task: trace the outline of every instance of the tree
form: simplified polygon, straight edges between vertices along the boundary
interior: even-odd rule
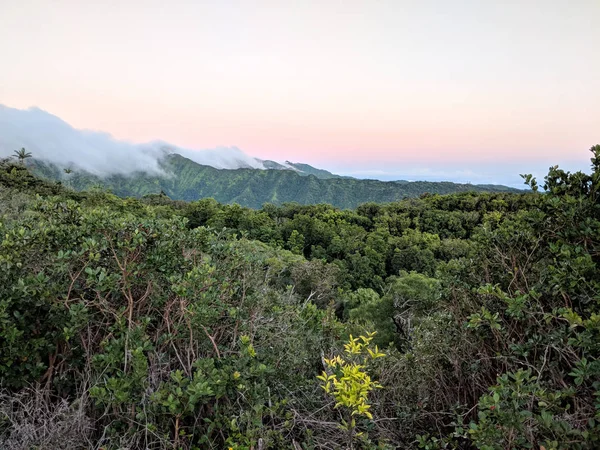
[[[25,148],[21,148],[20,150],[15,150],[14,153],[15,153],[15,157],[18,158],[20,163],[23,164],[25,159],[33,157],[31,156],[33,155],[29,152],[27,152]]]

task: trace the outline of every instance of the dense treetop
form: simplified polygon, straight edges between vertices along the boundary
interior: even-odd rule
[[[210,449],[313,449],[476,448],[591,449],[600,446],[600,237],[600,146],[595,146],[590,174],[551,168],[540,191],[532,177],[525,177],[532,190],[527,192],[432,194],[383,204],[365,203],[349,211],[323,204],[266,204],[257,210],[206,199],[189,202],[172,200],[164,193],[124,199],[98,188],[78,193],[66,180],[60,184],[33,176],[27,162],[2,161],[0,171],[0,448]]]

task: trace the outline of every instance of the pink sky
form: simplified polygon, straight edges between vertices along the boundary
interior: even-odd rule
[[[100,2],[26,0],[0,3],[0,103],[16,108],[39,106],[77,127],[107,131],[119,138],[139,142],[160,139],[189,148],[209,148],[231,144],[256,157],[330,165],[341,160],[349,167],[410,163],[424,165],[475,161],[485,163],[546,160],[587,161],[587,148],[600,141],[600,4],[599,0],[491,1],[305,1],[301,2],[255,1],[186,2],[142,1]]]

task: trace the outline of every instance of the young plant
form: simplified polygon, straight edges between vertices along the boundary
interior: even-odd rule
[[[348,341],[344,346],[345,359],[340,354],[330,359],[323,359],[326,369],[318,378],[324,391],[336,401],[334,408],[342,408],[344,417],[341,422],[340,428],[347,431],[349,449],[353,447],[354,437],[363,433],[356,433],[356,416],[363,416],[372,420],[372,415],[370,411],[371,406],[368,401],[368,396],[371,391],[382,386],[371,379],[367,371],[369,361],[386,356],[375,346],[374,350],[369,348],[375,334],[374,332],[354,339],[351,334]]]

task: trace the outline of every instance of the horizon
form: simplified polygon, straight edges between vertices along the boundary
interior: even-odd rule
[[[56,115],[77,129],[102,130],[118,140],[139,143],[162,140],[184,148],[202,150],[235,146],[253,158],[297,161],[356,178],[441,180],[522,187],[521,172],[542,177],[548,167],[557,164],[569,171],[589,169],[589,148],[598,142],[597,118],[600,114],[600,63],[595,46],[600,40],[600,2],[528,1],[516,4],[464,2],[378,2],[354,1],[325,4],[310,2],[285,7],[270,1],[201,4],[124,1],[109,8],[72,1],[56,2],[34,0],[0,5],[0,49],[10,69],[0,73],[0,103],[19,110],[35,106]]]
[[[247,167],[262,168],[262,164],[256,165],[257,161],[266,161],[247,154],[236,146],[228,147],[222,146],[211,149],[188,149],[160,139],[143,142],[121,139],[117,139],[109,133],[101,130],[77,129],[59,117],[36,106],[21,110],[0,104],[0,156],[11,157],[16,149],[25,146],[26,150],[32,150],[35,158],[56,164],[79,168],[102,176],[114,173],[130,173],[134,171],[161,172],[159,161],[160,148],[167,148],[170,152],[177,153],[197,163],[225,170],[234,169],[240,161]],[[520,173],[530,173],[541,182],[546,174],[548,167],[557,165],[548,161],[545,167],[543,160],[533,164],[511,163],[513,173],[499,175],[491,171],[491,166],[484,164],[466,169],[460,162],[440,168],[423,167],[418,164],[399,166],[403,162],[388,162],[383,166],[375,162],[358,169],[351,164],[315,165],[313,161],[279,159],[274,161],[280,163],[307,164],[317,168],[327,170],[337,175],[384,181],[436,181],[480,185],[502,185],[526,190]],[[562,169],[573,172],[588,169],[579,162],[568,162],[559,165]]]

